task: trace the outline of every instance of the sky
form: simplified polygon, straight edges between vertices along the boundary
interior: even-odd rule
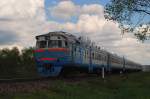
[[[103,10],[104,12],[104,6],[110,1],[108,0],[18,0],[0,0],[1,1],[0,6],[0,48],[4,48],[6,47],[11,48],[15,46],[16,46],[20,49],[24,48],[25,47],[35,46],[35,36],[38,35],[47,33],[53,31],[63,31],[71,33],[74,35],[83,36],[90,38],[96,45],[100,46],[105,49],[112,53],[115,53],[119,55],[139,63],[144,64],[150,64],[150,45],[148,42],[144,43],[139,42],[133,35],[134,34],[130,33],[126,34],[122,37],[120,29],[118,27],[118,23],[116,22],[109,21],[105,20]]]

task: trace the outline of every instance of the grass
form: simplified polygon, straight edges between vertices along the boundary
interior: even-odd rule
[[[125,77],[123,77],[119,75],[115,75],[107,76],[104,82],[100,77],[89,77],[89,79],[84,79],[77,81],[71,81],[58,79],[51,82],[52,85],[46,90],[35,91],[30,93],[10,93],[4,94],[6,93],[0,94],[0,99],[150,99],[150,73],[146,72],[141,72],[137,73],[131,73],[129,74]]]

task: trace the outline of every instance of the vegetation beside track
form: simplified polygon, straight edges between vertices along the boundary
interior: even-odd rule
[[[0,99],[150,99],[150,93],[149,95],[150,87],[150,73],[138,72],[137,73],[133,73],[127,74],[124,76],[115,74],[106,77],[106,79],[104,80],[100,77],[92,76],[91,78],[90,76],[85,78],[70,78],[60,79],[60,78],[52,80],[49,82],[49,86],[47,88],[43,88],[40,90],[35,90],[31,92],[26,92],[6,93],[1,93],[0,95]]]
[[[4,79],[21,78],[25,78],[34,77],[38,76],[37,73],[34,59],[33,58],[33,50],[32,46],[31,48],[25,48],[20,51],[19,50],[17,47],[15,47],[11,49],[6,48],[0,49],[0,79]]]

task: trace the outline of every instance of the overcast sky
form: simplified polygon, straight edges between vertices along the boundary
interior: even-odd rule
[[[122,38],[118,24],[113,22],[107,21],[104,18],[103,14],[104,6],[109,0],[71,0],[73,1],[67,0],[0,0],[1,1],[0,6],[0,48],[18,46],[20,49],[24,47],[35,46],[35,36],[40,34],[44,34],[51,31],[57,31],[62,30],[77,35],[83,35],[90,38],[93,41],[98,45],[105,48],[106,49],[111,52],[116,53],[121,56],[125,56],[127,58],[139,63],[144,64],[150,64],[150,43],[144,43],[138,42],[132,34],[125,34]]]

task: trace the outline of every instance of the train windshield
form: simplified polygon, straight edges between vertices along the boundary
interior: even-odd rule
[[[62,41],[60,40],[52,40],[48,41],[48,48],[52,48],[63,47],[62,45]]]
[[[66,41],[60,40],[50,40],[46,41],[38,41],[37,43],[37,47],[40,48],[55,48],[64,47],[64,48],[68,46],[68,43]]]

